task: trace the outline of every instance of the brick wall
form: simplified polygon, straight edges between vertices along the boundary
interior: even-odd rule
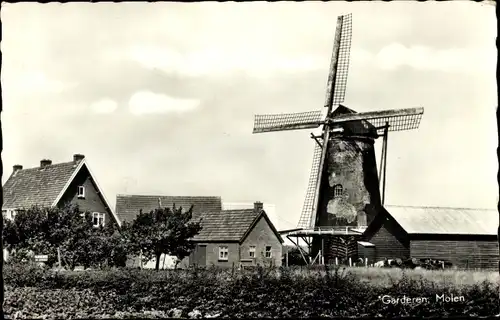
[[[242,244],[240,250],[240,255],[241,259],[250,259],[249,252],[250,246],[256,246],[255,255],[255,259],[252,260],[254,264],[266,265],[271,263],[276,266],[281,266],[282,262],[282,251],[283,253],[282,245],[279,240],[270,227],[266,220],[262,216]],[[265,246],[271,246],[271,251],[272,259],[265,259]]]
[[[81,211],[98,212],[105,213],[105,223],[115,222],[114,218],[107,209],[96,188],[92,182],[90,176],[88,172],[84,167],[82,169],[68,188],[62,199],[60,203],[63,204],[68,202],[74,204],[78,205]],[[77,193],[77,187],[81,185],[85,186],[85,198],[78,198]]]
[[[206,243],[206,266],[214,265],[224,267],[233,267],[233,262],[236,267],[239,263],[239,243]],[[219,246],[228,246],[228,261],[219,260]]]

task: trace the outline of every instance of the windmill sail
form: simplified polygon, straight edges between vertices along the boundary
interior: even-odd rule
[[[350,57],[350,53],[352,38],[352,14],[341,16],[342,22],[340,34],[340,41],[338,47],[337,59],[335,77],[335,83],[334,88],[332,105],[338,105],[344,102],[347,82],[349,66]]]
[[[254,126],[253,133],[258,133],[289,130],[310,129],[319,127],[324,119],[321,109],[316,111],[313,111],[297,113],[270,114],[264,115],[256,115],[254,121]]]
[[[418,128],[424,112],[424,108],[406,108],[408,109],[387,110],[340,115],[332,119],[332,123],[338,123],[363,120],[368,122],[378,128],[379,133],[384,130],[381,127],[388,123],[389,126],[388,131],[402,131],[416,129]]]
[[[328,110],[327,115],[331,112],[333,105],[338,104],[344,100],[347,80],[348,69],[352,32],[352,14],[340,16],[337,21],[337,26],[331,63],[327,85],[327,92],[325,100],[325,106]],[[330,130],[328,123],[324,127],[323,144],[319,158],[317,173],[314,178],[314,196],[312,196],[312,206],[309,225],[313,229],[316,221],[319,199],[319,195],[321,187],[321,181],[324,163],[326,156],[329,138]]]
[[[316,190],[322,153],[322,149],[316,142],[315,145],[312,164],[305,198],[304,200],[302,212],[297,226],[299,228],[309,228],[315,226],[310,226],[311,219],[313,214],[314,205],[315,205]],[[317,140],[321,142],[321,138]]]

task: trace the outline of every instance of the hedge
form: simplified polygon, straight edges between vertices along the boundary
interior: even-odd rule
[[[150,318],[171,316],[182,317],[229,317],[233,318],[254,317],[384,317],[415,316],[419,317],[474,316],[490,316],[498,313],[498,285],[488,281],[467,285],[442,286],[426,279],[413,279],[405,275],[387,287],[361,281],[354,273],[337,269],[327,271],[311,270],[301,273],[293,273],[288,269],[260,269],[253,271],[225,270],[213,268],[205,270],[167,270],[163,271],[124,269],[78,272],[55,272],[30,266],[7,266],[5,271],[6,295],[4,311],[14,318],[40,318],[44,315],[50,318],[107,318],[146,317]],[[415,297],[428,298],[428,303],[418,304],[385,304],[380,298],[385,295],[395,297]],[[446,303],[435,301],[436,294],[463,296],[463,301]]]

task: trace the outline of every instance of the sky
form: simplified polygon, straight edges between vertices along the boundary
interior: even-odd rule
[[[386,204],[401,205],[494,208],[498,199],[495,114],[497,103],[495,71],[496,63],[496,20],[494,6],[467,1],[448,2],[391,2],[167,3],[19,3],[2,5],[2,67],[3,109],[2,113],[4,184],[15,164],[36,168],[42,158],[52,159],[53,163],[71,161],[74,153],[83,153],[113,208],[117,194],[137,194],[207,196],[221,196],[225,203],[247,203],[259,201],[274,205],[273,221],[278,229],[294,228],[298,222],[306,190],[314,145],[308,130],[252,134],[254,114],[322,110],[337,15],[353,13],[351,59],[345,105],[359,112],[398,108],[425,107],[419,130],[390,133],[388,145]],[[381,141],[375,145],[379,162]]]

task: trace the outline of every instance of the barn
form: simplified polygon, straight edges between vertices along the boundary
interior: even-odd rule
[[[374,260],[401,258],[432,259],[449,261],[458,268],[473,269],[498,269],[499,253],[497,234],[497,230],[499,222],[498,210],[435,207],[385,206],[364,232],[364,241],[359,243],[360,248],[359,252]]]

